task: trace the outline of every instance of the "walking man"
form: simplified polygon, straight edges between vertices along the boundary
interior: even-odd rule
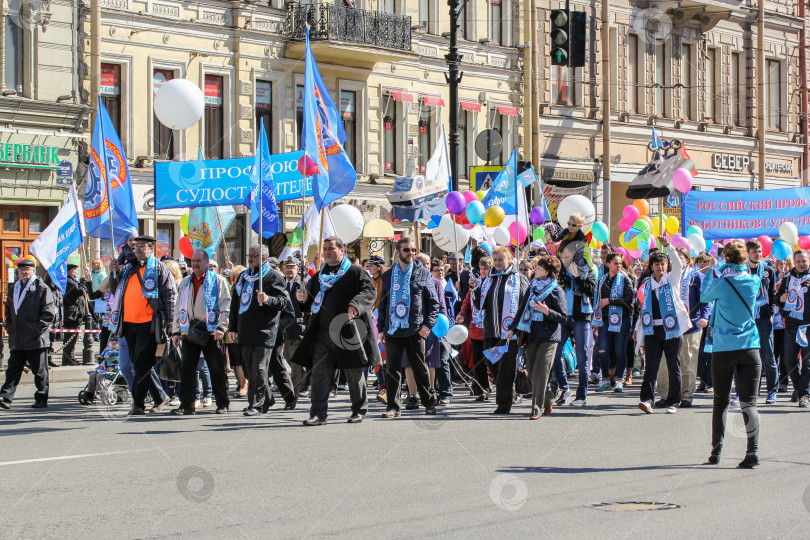
[[[222,341],[228,325],[231,298],[226,279],[209,267],[209,254],[201,249],[193,253],[191,263],[193,273],[181,281],[179,288],[179,301],[176,305],[172,327],[174,331],[172,340],[175,347],[181,346],[182,364],[182,377],[180,389],[181,407],[172,411],[173,415],[195,415],[196,388],[198,361],[201,353],[208,365],[214,397],[217,405],[216,414],[224,414],[228,412],[229,400],[227,392],[228,384]]]
[[[56,314],[53,298],[50,289],[34,274],[35,262],[23,258],[18,264],[17,269],[19,278],[5,304],[5,326],[9,342],[10,354],[5,382],[0,391],[0,407],[10,409],[24,367],[27,362],[35,376],[36,389],[34,408],[47,408],[49,378],[47,360],[47,354],[50,343],[49,330]]]
[[[290,403],[293,409],[300,394],[306,387],[307,374],[303,367],[290,362],[305,335],[306,321],[305,316],[301,309],[301,305],[298,299],[298,291],[304,287],[303,280],[298,279],[300,262],[294,257],[287,257],[281,264],[285,281],[285,287],[291,299],[293,309],[295,313],[295,320],[285,329],[283,337],[283,357],[290,365],[290,373],[295,395],[295,399]]]
[[[88,329],[91,316],[89,302],[84,285],[78,281],[78,266],[73,264],[67,264],[67,277],[63,305],[63,328],[71,330]],[[93,341],[90,333],[79,333],[71,332],[64,335],[64,343],[62,355],[62,365],[80,365],[75,361],[74,352],[76,343],[81,335],[83,346],[83,365],[93,365]]]

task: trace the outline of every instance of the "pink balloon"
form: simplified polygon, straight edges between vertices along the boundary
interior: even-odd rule
[[[471,202],[474,201],[478,201],[478,198],[474,191],[466,191],[462,193],[462,194],[466,202],[465,206]]]
[[[622,247],[620,247],[616,249],[616,253],[622,254],[623,255],[627,258],[629,258],[629,252],[626,248]]]
[[[642,254],[641,250],[632,250],[634,251],[630,251],[630,255],[634,258],[636,259],[640,258]]]
[[[773,242],[771,238],[765,235],[758,237],[757,239],[762,246],[762,256],[766,257],[771,254],[771,250]]]
[[[632,224],[634,222],[639,218],[640,214],[639,209],[632,205],[627,205],[623,211],[624,219],[628,221]]]
[[[657,247],[657,239],[653,236],[651,234],[650,249],[653,249]]]
[[[693,178],[691,172],[683,168],[679,168],[674,171],[673,176],[673,184],[677,190],[683,193],[687,193],[691,190],[693,183]]]
[[[518,243],[522,243],[526,241],[527,236],[528,232],[526,226],[522,222],[514,222],[509,225],[509,231],[511,242],[514,245],[516,242],[515,224],[517,223],[517,233]]]
[[[462,228],[468,230],[472,230],[475,226],[475,224],[467,222],[468,223],[462,224]]]
[[[618,225],[620,230],[620,231],[625,232],[630,229],[634,221],[625,219],[620,220]]]
[[[798,247],[805,250],[810,249],[810,236],[800,236],[799,239],[798,243]]]

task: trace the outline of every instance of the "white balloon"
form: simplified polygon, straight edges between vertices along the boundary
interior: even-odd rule
[[[451,345],[458,346],[463,344],[467,340],[468,336],[468,331],[466,327],[460,324],[456,324],[447,331],[445,338]]]
[[[781,224],[778,231],[781,238],[787,242],[791,246],[796,246],[798,242],[799,235],[797,227],[793,222],[787,221]]]
[[[697,233],[694,233],[689,236],[687,240],[690,248],[698,253],[706,251],[706,242],[705,238],[701,235]]]
[[[332,220],[336,236],[347,244],[359,238],[362,233],[364,225],[364,220],[362,214],[356,207],[346,204],[341,204],[330,209],[330,213]]]
[[[432,229],[433,240],[436,245],[445,252],[454,252],[463,250],[468,242],[470,237],[470,232],[459,225],[454,223],[449,213],[442,216],[438,227]]]
[[[511,240],[509,232],[504,226],[499,226],[493,229],[493,238],[496,243],[500,246],[506,246],[510,244]]]
[[[163,83],[154,98],[154,110],[155,114],[162,124],[172,129],[181,130],[187,129],[195,124],[201,119],[204,112],[204,99],[202,91],[196,84],[186,79],[173,79]]]
[[[561,201],[557,208],[557,220],[564,228],[568,220],[572,214],[578,212],[582,213],[585,219],[582,229],[584,231],[589,229],[596,219],[596,214],[594,205],[588,198],[582,195],[570,195]]]

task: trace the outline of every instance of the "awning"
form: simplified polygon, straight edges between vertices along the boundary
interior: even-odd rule
[[[518,116],[518,111],[516,107],[504,106],[499,106],[498,109],[499,113],[503,115],[512,116]]]
[[[468,101],[460,101],[459,103],[462,109],[468,111],[479,112],[481,111],[481,107],[480,103]]]
[[[373,219],[366,223],[363,229],[363,236],[366,238],[380,238],[389,239],[394,238],[395,233],[392,224],[385,220],[381,219]]]
[[[437,97],[427,96],[423,96],[422,99],[424,104],[429,106],[440,107],[444,107],[445,105],[443,98]]]
[[[411,103],[415,101],[413,95],[405,92],[391,92],[391,95],[394,100],[398,101]]]

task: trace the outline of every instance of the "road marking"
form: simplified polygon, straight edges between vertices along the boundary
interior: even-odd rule
[[[0,466],[35,463],[44,462],[64,460],[84,458],[106,456],[137,452],[143,450],[130,450],[128,451],[122,451],[99,453],[75,455],[60,456],[45,458],[0,462]]]

